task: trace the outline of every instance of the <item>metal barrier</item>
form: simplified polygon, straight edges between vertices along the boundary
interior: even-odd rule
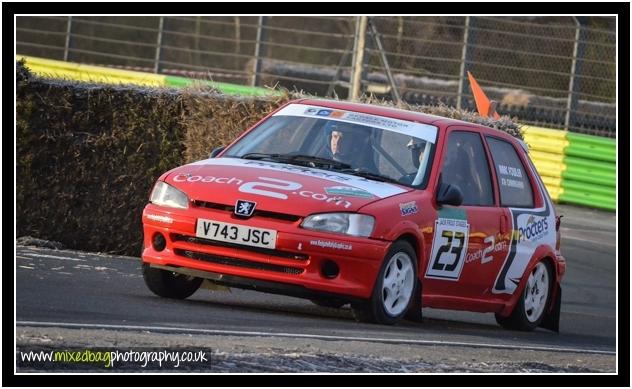
[[[523,136],[530,149],[529,153],[553,200],[611,210],[616,209],[616,144],[614,139],[571,133],[566,131],[530,126],[523,126]],[[40,75],[84,81],[133,84],[149,86],[161,86],[184,87],[193,85],[201,81],[182,77],[161,75],[71,63],[17,55],[16,59],[24,58],[28,67],[36,74]],[[225,83],[203,81],[204,84],[214,87],[224,93],[239,95],[270,95],[278,92],[263,88],[249,87]]]
[[[386,16],[364,17],[342,16],[142,16],[16,16],[16,51],[25,55],[109,66],[251,86],[276,85],[326,97],[335,95],[345,98],[351,89],[385,98],[402,99],[413,104],[436,104],[440,101],[451,106],[473,109],[465,72],[472,71],[490,98],[499,102],[498,113],[518,117],[521,123],[612,137],[616,135],[616,16],[573,17],[569,16]]]
[[[195,85],[203,85],[212,87],[223,93],[233,95],[259,96],[266,95],[278,95],[280,92],[265,88],[251,87],[226,83],[193,79],[176,76],[161,75],[144,72],[125,70],[60,61],[20,55],[16,55],[16,60],[24,59],[28,68],[35,74],[49,77],[91,82],[121,84],[130,84],[155,87],[187,87]]]
[[[589,206],[609,210],[616,210],[616,140],[600,137],[570,133],[566,131],[548,129],[528,126],[523,126],[523,133],[525,141],[530,147],[530,155],[552,198],[556,201]]]

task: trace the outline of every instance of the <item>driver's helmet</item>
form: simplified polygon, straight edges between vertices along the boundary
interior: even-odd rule
[[[351,164],[358,163],[362,158],[363,154],[371,151],[363,150],[366,144],[370,134],[363,126],[344,122],[330,121],[325,126],[326,151],[328,149],[329,156],[335,160]]]
[[[412,162],[415,168],[419,168],[422,154],[426,145],[425,141],[411,137],[410,141],[407,143],[406,147],[410,150]]]

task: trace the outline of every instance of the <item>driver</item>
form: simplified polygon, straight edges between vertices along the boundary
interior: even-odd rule
[[[416,169],[418,169],[422,160],[423,160],[425,148],[425,142],[414,138],[411,138],[406,147],[410,150],[412,163]]]
[[[353,134],[345,129],[335,126],[331,133],[329,142],[330,150],[333,160],[345,162],[349,160],[353,155],[354,148]]]
[[[351,168],[356,168],[365,169],[375,173],[375,165],[372,161],[372,155],[373,151],[369,144],[370,135],[368,131],[361,126],[342,122],[332,122],[326,127],[327,135],[327,140],[326,157],[341,162],[351,165]]]
[[[418,175],[424,173],[419,171],[420,166],[423,162],[426,149],[426,142],[420,139],[415,138],[411,137],[410,141],[406,144],[406,148],[409,150],[412,164],[416,170],[415,171],[405,175],[399,180],[402,182],[408,184],[413,184],[417,178],[421,181],[422,177],[417,177]],[[426,171],[427,167],[423,170]],[[419,185],[419,182],[415,183]]]

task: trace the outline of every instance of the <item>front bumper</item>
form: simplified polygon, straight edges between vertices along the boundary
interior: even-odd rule
[[[222,275],[269,282],[302,288],[311,294],[333,294],[359,298],[370,298],[377,274],[390,242],[310,231],[299,227],[300,221],[281,220],[264,217],[256,217],[246,220],[236,218],[232,213],[223,210],[194,207],[187,210],[174,210],[148,204],[143,213],[144,248],[142,254],[143,262],[155,265],[187,268]],[[276,248],[272,250],[238,245],[197,238],[195,233],[197,218],[211,219],[223,222],[277,230]],[[330,278],[323,273],[323,265],[333,262],[340,268],[337,276]],[[152,243],[152,239],[158,232],[166,238],[166,247],[158,252]],[[333,247],[323,247],[323,242],[345,243],[345,245],[328,245]]]

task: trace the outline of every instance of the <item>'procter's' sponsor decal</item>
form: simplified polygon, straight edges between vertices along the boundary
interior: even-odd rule
[[[519,243],[526,240],[531,241],[535,241],[541,239],[548,233],[549,225],[546,217],[539,217],[532,215],[524,214],[518,216],[518,227],[515,231],[518,235],[517,239]]]

